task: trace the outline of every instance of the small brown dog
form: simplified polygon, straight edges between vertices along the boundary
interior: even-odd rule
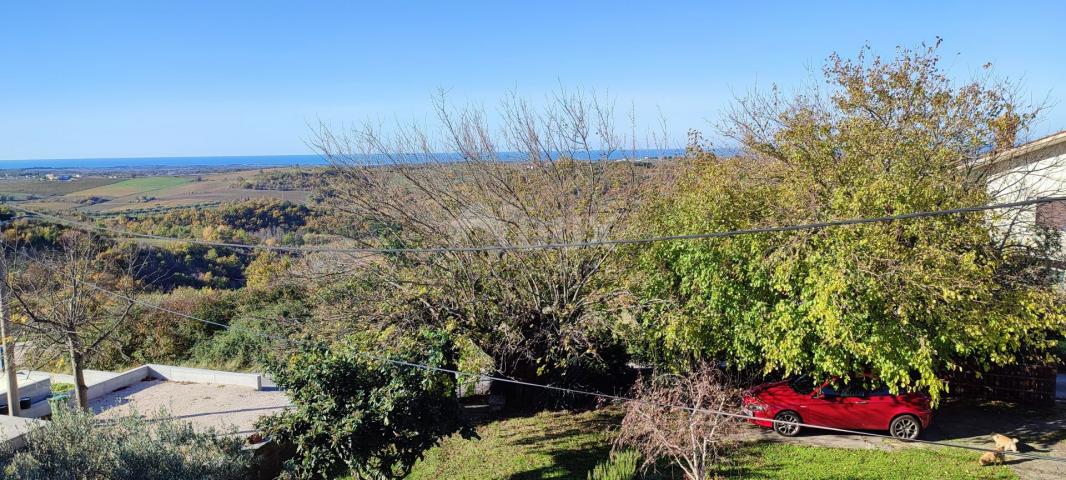
[[[1009,452],[1018,452],[1017,446],[1018,442],[1018,438],[1011,438],[994,432],[991,437],[998,449]]]
[[[996,446],[996,451],[992,452],[987,452],[982,455],[979,459],[979,464],[982,466],[986,466],[994,464],[998,465],[1003,463],[1005,457],[1003,451],[1004,451],[1003,447]]]

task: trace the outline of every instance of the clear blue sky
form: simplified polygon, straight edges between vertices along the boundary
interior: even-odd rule
[[[951,74],[966,79],[990,60],[1001,75],[1023,79],[1029,92],[1057,103],[1039,127],[1044,133],[1066,128],[1066,27],[1066,2],[887,2],[878,6],[866,3],[744,2],[718,6],[708,2],[462,2],[188,1],[56,2],[9,1],[0,6],[0,159],[141,156],[307,154],[308,121],[426,120],[431,93],[438,88],[450,89],[452,99],[493,105],[510,88],[536,99],[559,84],[609,91],[623,105],[635,104],[640,123],[652,123],[661,109],[673,136],[680,141],[689,127],[706,129],[737,93],[775,82],[787,89],[799,86],[830,52],[854,53],[867,41],[880,53],[890,53],[896,44],[915,45],[941,35]]]

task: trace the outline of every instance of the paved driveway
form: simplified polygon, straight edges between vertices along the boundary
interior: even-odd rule
[[[100,418],[114,418],[131,415],[161,416],[161,408],[170,417],[189,422],[201,428],[213,427],[225,432],[232,428],[238,434],[247,435],[254,431],[254,424],[259,418],[284,410],[291,404],[285,394],[279,391],[262,391],[240,386],[173,382],[157,380],[147,380],[92,400],[91,406]]]
[[[1019,407],[997,402],[979,404],[957,402],[944,405],[936,412],[933,425],[921,436],[924,440],[941,441],[990,448],[994,446],[989,437],[991,433],[1002,433],[1020,440],[1019,451],[1060,457],[1066,460],[1066,405],[1061,403],[1056,407],[1042,409]],[[928,445],[857,435],[845,435],[808,431],[797,438],[787,438],[777,435],[768,429],[752,427],[748,433],[751,439],[761,439],[827,447],[892,450],[904,448],[928,448]],[[1050,480],[1066,479],[1066,463],[1015,457],[1008,457],[1008,465],[1024,479]],[[981,452],[974,451],[973,455],[975,463]]]

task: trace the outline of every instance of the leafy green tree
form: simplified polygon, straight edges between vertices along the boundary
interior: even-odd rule
[[[1048,286],[1039,282],[1032,244],[1011,241],[993,227],[1005,214],[976,213],[895,222],[656,244],[636,251],[636,288],[642,300],[641,324],[646,355],[676,367],[704,358],[725,359],[735,366],[791,374],[809,371],[823,377],[872,372],[893,387],[927,389],[937,399],[946,389],[943,373],[969,365],[990,366],[1015,362],[1020,353],[1040,353],[1048,346],[1048,333],[1064,328],[1063,309]],[[643,234],[684,234],[886,215],[980,205],[992,200],[984,157],[1009,147],[1034,117],[1034,111],[1015,102],[1008,84],[979,81],[956,86],[941,71],[935,47],[914,51],[901,48],[896,59],[831,57],[824,71],[828,87],[790,98],[778,94],[741,100],[723,130],[744,145],[739,157],[722,159],[696,149],[676,185],[644,211]]]
[[[277,384],[290,393],[294,408],[264,420],[261,426],[277,439],[296,445],[298,457],[289,464],[300,478],[314,477],[327,478],[350,474],[362,479],[403,478],[416,461],[442,438],[458,432],[468,437],[474,433],[460,418],[460,407],[456,397],[456,379],[449,374],[383,362],[380,358],[388,357],[431,366],[454,369],[457,353],[448,335],[440,331],[422,330],[416,335],[402,336],[357,335],[331,348],[323,344],[302,347],[289,358],[273,365],[271,371]],[[388,350],[379,346],[386,342],[392,345]]]

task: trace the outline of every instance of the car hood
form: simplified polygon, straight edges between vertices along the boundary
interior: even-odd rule
[[[755,399],[764,403],[778,403],[787,399],[794,399],[799,395],[789,386],[787,381],[783,381],[759,385],[750,389],[746,392],[746,396]]]

